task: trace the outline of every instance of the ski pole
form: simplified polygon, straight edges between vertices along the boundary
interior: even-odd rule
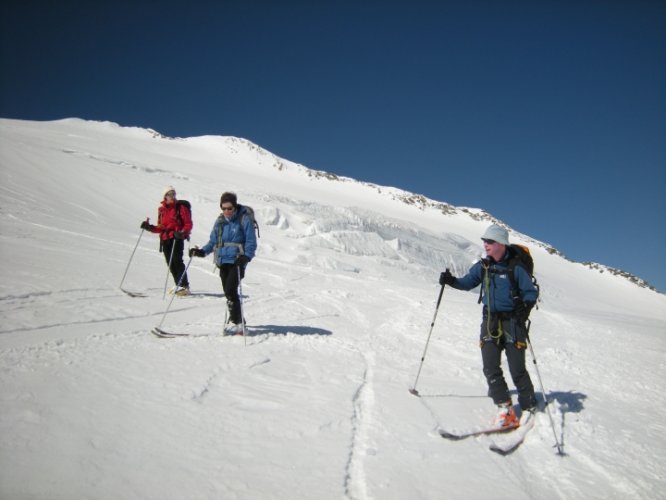
[[[241,313],[241,322],[244,340],[245,346],[247,346],[247,335],[245,319],[244,310],[243,297],[242,292],[241,275],[240,266],[237,264],[238,289],[238,293]]]
[[[124,274],[119,286],[122,289],[123,284],[129,269],[131,263],[138,246],[143,234],[144,234],[145,230],[142,228],[138,239],[134,248],[132,252]],[[148,222],[149,220],[147,217],[146,221]]]
[[[175,292],[171,297],[166,309],[158,326],[157,325],[157,329],[161,328],[164,321],[173,301],[176,296]],[[181,275],[176,286],[180,286],[181,283],[188,270],[191,263],[193,259],[193,255],[189,260],[185,269]]]
[[[540,386],[540,388],[544,396],[545,406],[550,422],[551,427],[554,437],[559,455],[564,455],[563,450],[556,433],[554,421],[551,413],[548,401],[544,387],[538,367],[537,360],[535,356],[530,337],[529,336],[529,332],[531,325],[531,320],[527,320],[526,336],[527,342]]]
[[[176,244],[176,240],[175,237],[172,241],[171,250],[168,266],[167,272],[165,280],[164,291],[163,296],[163,300],[165,299],[169,276],[171,269],[172,261],[174,252],[174,248]],[[178,286],[180,285],[176,285],[176,289]]]
[[[431,336],[435,323],[435,322],[442,298],[444,290],[444,285],[442,285],[438,297],[434,314],[428,335],[424,350],[414,384],[413,388],[409,389],[410,393],[418,397],[420,396],[416,388],[417,383],[419,378],[426,354]]]

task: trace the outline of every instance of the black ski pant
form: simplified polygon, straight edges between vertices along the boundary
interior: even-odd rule
[[[518,402],[523,410],[535,407],[536,403],[533,384],[526,368],[525,356],[526,340],[527,335],[525,325],[513,317],[496,314],[489,315],[485,314],[481,326],[481,350],[483,365],[483,372],[486,378],[489,390],[488,394],[496,405],[511,399],[501,366],[501,353],[505,352],[512,380],[518,392]]]
[[[182,275],[182,281],[180,281],[180,286],[185,287],[189,287],[188,275],[185,272],[186,267],[183,261],[184,245],[184,240],[172,238],[172,239],[161,241],[161,251],[163,252],[167,265],[170,265],[169,269],[176,285],[178,285]]]
[[[220,268],[220,276],[224,293],[227,300],[227,304],[229,312],[229,322],[236,324],[240,324],[242,321],[240,298],[238,294],[238,283],[239,266],[235,264],[222,264]],[[244,278],[245,270],[244,266],[240,266],[240,276],[241,280]]]

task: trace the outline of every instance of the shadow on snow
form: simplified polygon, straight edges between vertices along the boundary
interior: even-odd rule
[[[332,335],[332,331],[320,328],[304,326],[300,325],[296,326],[282,325],[253,325],[248,326],[249,332],[249,336],[265,334],[282,335],[292,334],[297,335]]]

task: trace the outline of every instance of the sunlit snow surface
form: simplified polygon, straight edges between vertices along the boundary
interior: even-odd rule
[[[281,159],[247,141],[229,137],[166,139],[153,131],[74,119],[46,123],[0,120],[1,218],[0,232],[3,269],[0,298],[0,497],[10,499],[482,499],[663,498],[666,455],[665,397],[666,297],[619,277],[567,261],[526,236],[511,232],[511,240],[531,245],[543,294],[539,309],[532,314],[531,338],[555,425],[555,434],[567,456],[558,456],[548,414],[542,413],[521,448],[505,458],[490,451],[488,436],[451,443],[437,436],[437,426],[459,427],[486,423],[494,413],[482,373],[478,344],[480,312],[476,294],[446,289],[426,348],[439,290],[438,273],[447,266],[460,276],[482,253],[479,237],[491,221],[484,211],[449,207],[444,203],[407,203],[411,193],[328,176]],[[175,185],[179,198],[191,200],[195,225],[190,245],[203,245],[219,212],[219,194],[230,189],[255,209],[261,227],[258,255],[248,268],[243,290],[250,335],[246,338],[221,336],[225,300],[211,259],[193,259],[189,271],[193,296],[169,302],[162,297],[167,270],[155,234],[141,234],[140,222],[149,216],[152,222],[165,185]],[[187,338],[159,339],[149,331],[164,318],[164,329],[193,334]],[[136,241],[138,246],[122,286],[149,296],[131,299],[118,289]],[[531,376],[542,395],[530,355]],[[421,398],[408,393],[415,383]]]

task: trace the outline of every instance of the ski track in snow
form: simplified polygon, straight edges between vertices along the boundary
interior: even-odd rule
[[[352,422],[352,433],[350,454],[346,469],[345,484],[345,496],[351,500],[366,499],[368,495],[365,472],[363,467],[364,457],[368,454],[367,437],[367,428],[372,417],[373,392],[372,379],[373,361],[371,355],[364,355],[366,365],[366,369],[363,375],[363,381],[352,401],[354,410]]]
[[[127,308],[125,304],[123,294],[117,289],[82,288],[46,291],[0,297],[0,319],[4,319],[3,324],[9,324],[20,325],[13,328],[0,330],[0,335],[98,324],[103,324],[159,316],[155,311],[138,313],[132,308]],[[175,312],[182,311],[196,306],[179,303],[171,309]],[[105,308],[100,311],[99,304],[102,300],[105,304]],[[62,321],[46,322],[55,318],[62,318]],[[44,318],[41,322],[34,323],[36,318]]]

